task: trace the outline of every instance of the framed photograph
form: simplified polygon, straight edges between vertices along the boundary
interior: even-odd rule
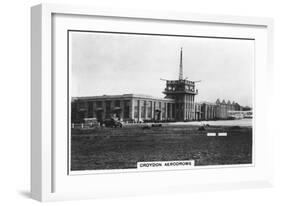
[[[253,187],[264,187],[272,185],[272,145],[273,137],[268,116],[272,89],[272,20],[267,18],[200,15],[181,13],[157,13],[141,11],[127,11],[45,4],[32,7],[31,12],[32,84],[31,193],[33,198],[42,201],[158,193],[182,192]]]

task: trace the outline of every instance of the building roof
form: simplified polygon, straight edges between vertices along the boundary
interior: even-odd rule
[[[202,101],[198,102],[195,102],[195,104],[202,104],[213,105],[217,105],[215,103],[206,101]]]
[[[173,99],[165,98],[154,97],[149,95],[141,94],[122,94],[120,95],[109,95],[91,96],[86,96],[76,97],[72,97],[72,101],[79,100],[95,100],[100,99],[98,100],[109,99],[119,99],[134,98],[147,99],[151,100],[166,101],[174,101]]]

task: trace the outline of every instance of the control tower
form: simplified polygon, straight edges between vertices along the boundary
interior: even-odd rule
[[[195,105],[194,103],[195,97],[198,93],[198,91],[195,87],[195,81],[191,81],[186,79],[188,78],[183,78],[183,57],[182,59],[183,52],[181,47],[180,56],[179,75],[179,79],[177,80],[166,80],[166,87],[163,93],[166,95],[165,98],[175,99],[175,117],[176,121],[185,121],[194,120],[195,118]]]

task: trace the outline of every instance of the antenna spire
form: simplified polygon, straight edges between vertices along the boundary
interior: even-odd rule
[[[183,80],[183,69],[182,56],[182,48],[181,46],[180,59],[180,65],[179,76],[179,80]]]

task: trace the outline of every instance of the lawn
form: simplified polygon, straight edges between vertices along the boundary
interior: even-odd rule
[[[209,165],[243,164],[252,163],[252,128],[248,127],[213,126],[207,127],[205,131],[198,131],[198,126],[184,125],[166,125],[162,127],[151,127],[147,129],[143,129],[140,125],[134,125],[121,128],[100,128],[84,130],[74,129],[71,132],[71,171],[84,170],[111,169],[125,169],[136,168],[137,162],[146,161],[195,160],[195,164],[200,166]],[[207,132],[227,132],[229,136],[207,136]]]

